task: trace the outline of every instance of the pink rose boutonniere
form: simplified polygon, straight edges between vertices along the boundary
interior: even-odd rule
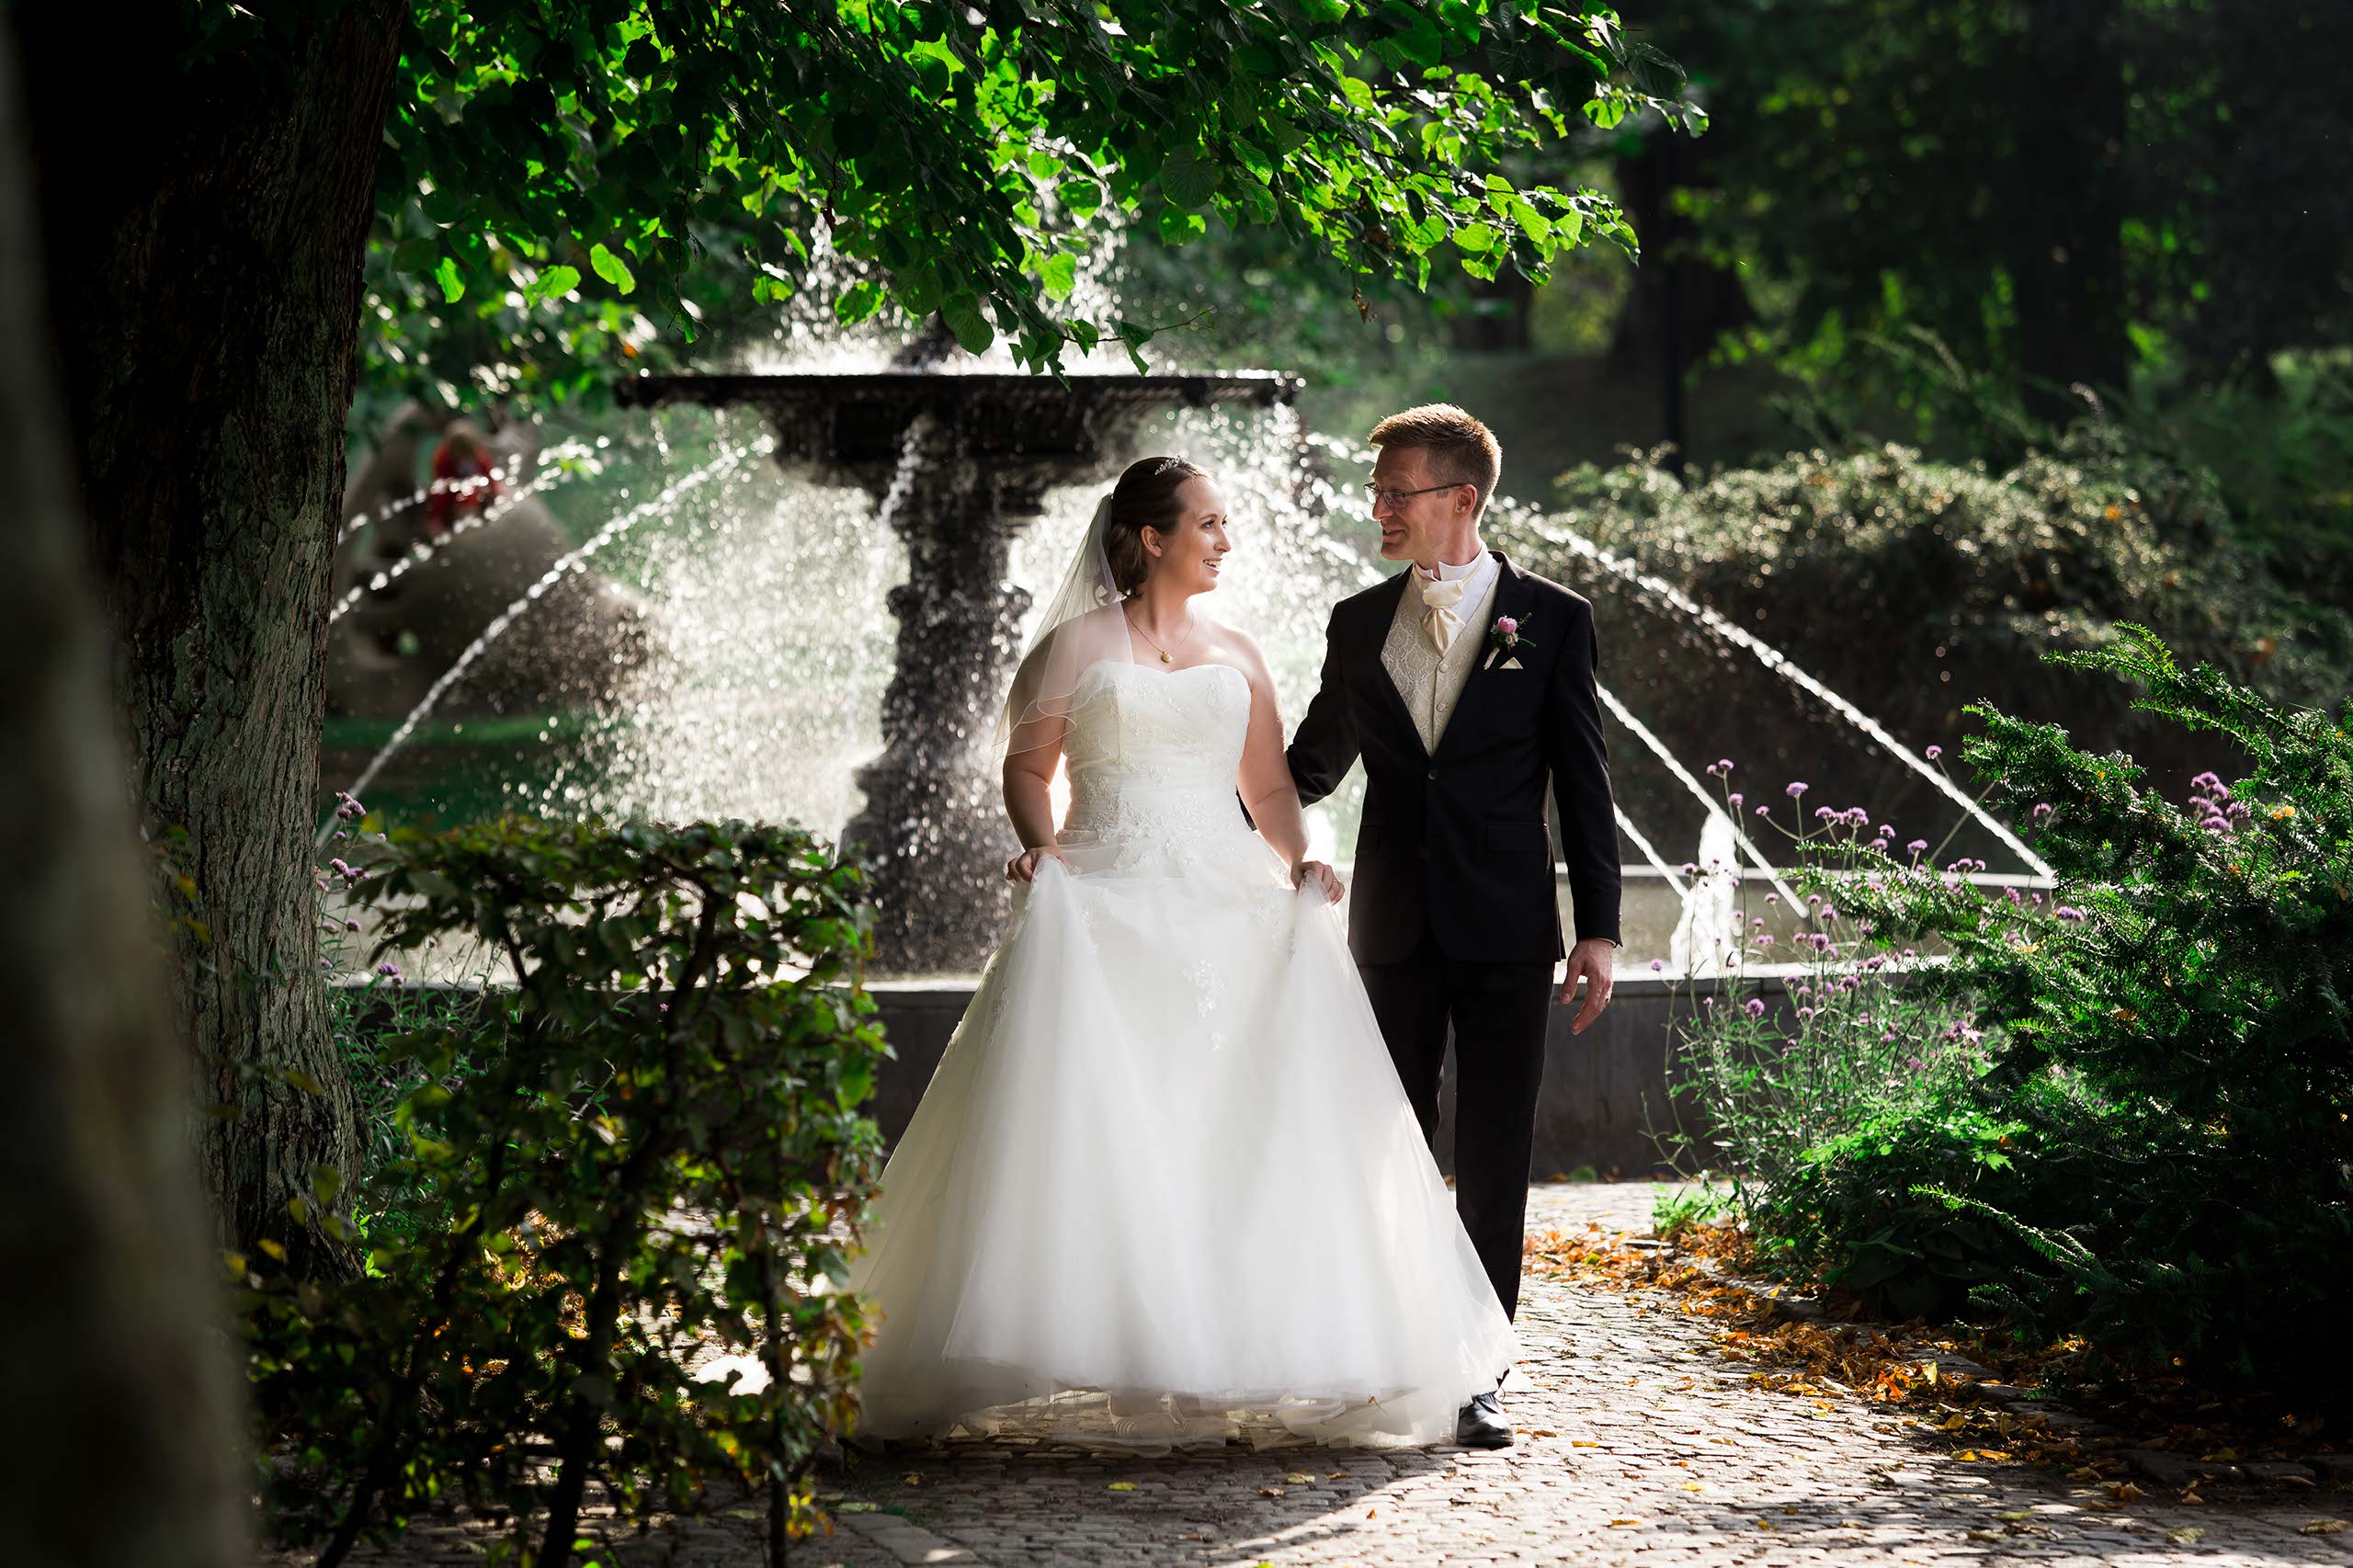
[[[1533,652],[1537,644],[1523,632],[1523,622],[1510,616],[1498,616],[1486,634],[1486,645],[1489,651],[1489,665],[1493,665],[1499,661],[1511,662],[1522,652]]]

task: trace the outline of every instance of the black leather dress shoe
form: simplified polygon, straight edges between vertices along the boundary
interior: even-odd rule
[[[1498,1396],[1492,1392],[1474,1396],[1459,1413],[1457,1440],[1461,1446],[1476,1449],[1497,1449],[1511,1447],[1515,1438],[1513,1429],[1502,1410]]]

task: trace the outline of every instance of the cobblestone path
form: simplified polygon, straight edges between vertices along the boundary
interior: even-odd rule
[[[1531,1278],[1518,1317],[1525,1357],[1505,1393],[1520,1440],[1506,1452],[1226,1451],[1134,1460],[961,1443],[855,1460],[840,1487],[835,1535],[795,1547],[795,1563],[887,1568],[915,1562],[1017,1565],[1173,1564],[1356,1564],[1362,1568],[1466,1568],[1493,1563],[1891,1564],[1933,1568],[2029,1559],[2059,1562],[2353,1563],[2353,1533],[2302,1534],[2309,1520],[2353,1517],[2353,1488],[2324,1479],[2317,1487],[2215,1489],[2202,1507],[2159,1494],[2104,1512],[2105,1489],[2025,1467],[1965,1462],[1910,1437],[1881,1409],[1765,1392],[1711,1349],[1708,1322],[1684,1317],[1662,1296]],[[724,1516],[661,1528],[622,1554],[622,1562],[688,1568],[757,1568],[757,1523]],[[1530,1228],[1646,1230],[1654,1187],[1542,1185],[1531,1193]],[[434,1531],[385,1559],[409,1562],[467,1561],[458,1532]]]

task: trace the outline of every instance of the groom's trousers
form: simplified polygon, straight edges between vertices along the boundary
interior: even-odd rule
[[[1426,1137],[1435,1142],[1449,1025],[1452,1025],[1456,1062],[1454,1159],[1458,1213],[1507,1314],[1516,1314],[1536,1105],[1542,1073],[1554,967],[1549,963],[1487,963],[1449,959],[1427,929],[1411,957],[1401,962],[1358,966],[1392,1059]]]

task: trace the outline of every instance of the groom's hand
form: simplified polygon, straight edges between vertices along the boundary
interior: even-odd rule
[[[1611,995],[1615,945],[1605,938],[1596,937],[1579,940],[1569,954],[1567,971],[1560,996],[1562,1005],[1573,1002],[1581,976],[1586,983],[1586,1000],[1572,1023],[1572,1034],[1581,1034],[1608,1006]]]

